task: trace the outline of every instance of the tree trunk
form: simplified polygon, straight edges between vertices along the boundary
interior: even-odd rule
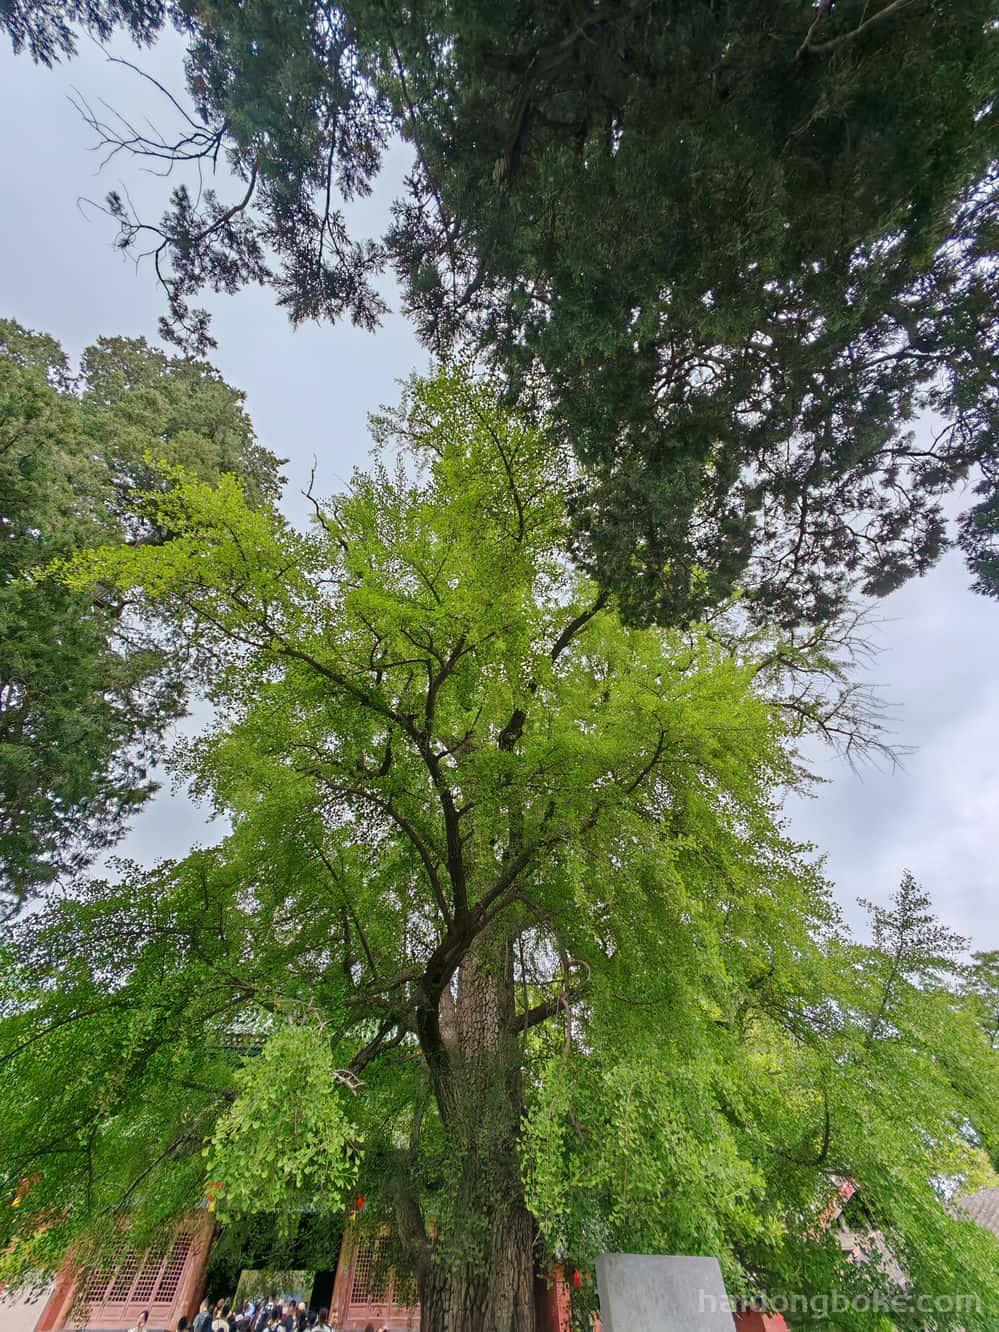
[[[452,1267],[438,1261],[431,1262],[420,1286],[421,1313],[420,1332],[535,1332],[534,1291],[533,1220],[523,1207],[488,1219],[489,1247],[486,1265],[471,1261]]]
[[[456,1001],[444,1025],[449,1053],[447,1078],[437,1097],[448,1146],[449,1175],[430,1262],[424,1264],[420,1279],[421,1332],[535,1332],[534,1289],[534,1222],[524,1204],[518,1151],[522,1080],[519,1049],[511,1031],[514,999],[511,949],[500,943],[479,939],[462,964]]]

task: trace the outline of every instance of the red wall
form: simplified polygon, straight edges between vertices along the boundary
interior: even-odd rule
[[[736,1315],[735,1322],[737,1332],[787,1332],[787,1325],[782,1315],[766,1315],[756,1312],[749,1312]]]

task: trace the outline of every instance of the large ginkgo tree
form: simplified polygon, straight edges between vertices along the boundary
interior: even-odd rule
[[[19,1205],[0,1212],[4,1273],[13,1280],[61,1261],[98,1262],[127,1218],[138,1245],[209,1199],[226,1228],[266,1214],[284,1234],[318,1215],[353,1214],[356,1227],[391,1225],[396,1265],[411,1274],[429,1332],[530,1332],[537,1279],[556,1259],[579,1271],[577,1313],[593,1300],[589,1264],[604,1248],[719,1254],[734,1295],[777,1301],[789,1292],[849,1291],[857,1304],[898,1292],[896,1265],[847,1263],[828,1218],[843,1181],[859,1189],[865,1228],[878,1233],[916,1292],[975,1291],[981,1308],[959,1315],[966,1329],[995,1326],[995,1240],[948,1210],[947,1197],[990,1177],[998,1065],[974,1005],[950,979],[955,948],[908,879],[869,948],[843,934],[820,875],[780,829],[778,798],[798,776],[792,728],[811,715],[831,724],[801,674],[830,669],[822,649],[739,638],[738,623],[681,630],[624,628],[611,601],[565,562],[564,460],[542,431],[498,408],[490,389],[448,372],[412,386],[403,408],[377,422],[382,459],[316,511],[306,534],[245,499],[235,479],[199,480],[174,473],[147,497],[148,517],[173,533],[168,544],[101,548],[60,568],[70,588],[105,587],[164,618],[198,661],[218,722],[178,755],[178,767],[232,822],[222,843],[145,872],[125,865],[118,882],[81,885],[20,924],[8,943],[0,1025],[0,1179]],[[868,1327],[869,1313],[846,1312],[841,1327]]]

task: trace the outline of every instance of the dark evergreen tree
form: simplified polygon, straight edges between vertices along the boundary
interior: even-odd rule
[[[109,198],[126,249],[153,239],[174,337],[203,347],[209,339],[207,314],[189,304],[198,291],[269,282],[294,320],[348,316],[369,327],[383,311],[373,278],[391,260],[423,338],[441,353],[466,338],[504,365],[513,393],[538,395],[583,464],[574,504],[576,552],[636,620],[683,621],[741,589],[755,616],[789,622],[829,617],[856,586],[880,595],[929,568],[950,542],[940,501],[970,476],[981,495],[961,520],[960,535],[979,591],[996,594],[996,189],[996,29],[993,0],[687,0],[681,3],[493,3],[420,0],[402,9],[369,0],[172,4],[103,0],[66,5],[8,0],[0,9],[15,44],[47,63],[71,51],[78,26],[105,36],[121,24],[145,41],[169,18],[189,36],[187,80],[195,108],[175,138],[128,137],[130,149],[181,161],[226,162],[237,179],[231,198],[175,187],[162,221],[149,228],[116,193]],[[400,129],[415,146],[415,165],[387,236],[376,241],[350,236],[339,204],[369,189],[386,142]]]
[[[583,464],[573,504],[576,553],[637,621],[684,622],[740,589],[755,616],[788,623],[828,618],[856,586],[881,595],[929,568],[950,542],[940,500],[971,476],[981,494],[959,529],[978,590],[996,593],[996,220],[996,30],[993,0],[780,0],[526,4],[421,0],[400,10],[370,0],[171,4],[105,0],[67,5],[8,1],[1,11],[15,43],[46,63],[72,51],[77,26],[105,35],[121,24],[145,41],[170,17],[189,37],[187,80],[195,108],[175,138],[128,137],[132,150],[182,161],[227,161],[239,186],[232,198],[175,187],[162,221],[150,228],[117,193],[108,200],[126,249],[152,239],[170,307],[164,326],[186,344],[208,344],[208,315],[188,302],[200,291],[269,282],[293,320],[349,317],[371,327],[384,308],[373,280],[386,260],[394,265],[422,337],[440,353],[466,338],[505,367],[513,393],[539,396]],[[369,189],[388,139],[399,130],[415,145],[415,165],[387,236],[376,241],[350,236],[339,203]],[[93,116],[94,126],[115,141],[120,133]]]
[[[154,457],[208,478],[230,470],[240,476],[250,493],[262,498],[276,491],[276,460],[256,443],[239,395],[204,363],[164,356],[139,341],[104,339],[85,353],[77,379],[55,341],[0,320],[0,909],[7,910],[61,871],[76,869],[119,836],[128,818],[156,789],[147,774],[168,725],[183,712],[185,665],[147,616],[115,597],[74,594],[47,571],[52,562],[96,543],[157,543],[170,537],[161,524],[149,522],[137,491],[152,486]]]

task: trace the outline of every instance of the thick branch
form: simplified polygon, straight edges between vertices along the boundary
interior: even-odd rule
[[[862,22],[855,29],[821,43],[812,42],[812,37],[821,19],[832,6],[827,3],[822,5],[819,14],[813,22],[801,46],[796,54],[796,59],[800,59],[805,53],[822,54],[830,52],[860,36],[877,23],[911,4],[914,0],[891,0],[891,2]]]
[[[569,1006],[582,998],[585,992],[584,986],[572,989],[562,990],[549,998],[533,1006],[516,1016],[510,1027],[510,1034],[515,1035],[528,1030],[567,1010]]]
[[[607,604],[610,595],[603,589],[598,595],[592,607],[580,612],[568,622],[555,641],[550,651],[550,659],[553,666],[571,642],[581,631]],[[521,737],[527,714],[525,710],[518,706],[499,734],[497,741],[498,747],[502,750],[508,751],[513,749]],[[537,690],[537,682],[533,680],[529,686],[529,691],[533,696]]]
[[[602,589],[591,608],[582,611],[570,620],[554,643],[550,653],[550,657],[553,664],[557,662],[562,653],[583,628],[606,606],[609,599],[609,593]]]
[[[389,1018],[380,1027],[374,1038],[356,1054],[349,1064],[350,1073],[359,1074],[377,1057],[386,1051],[399,1045],[406,1036],[408,1029],[405,1024]]]

